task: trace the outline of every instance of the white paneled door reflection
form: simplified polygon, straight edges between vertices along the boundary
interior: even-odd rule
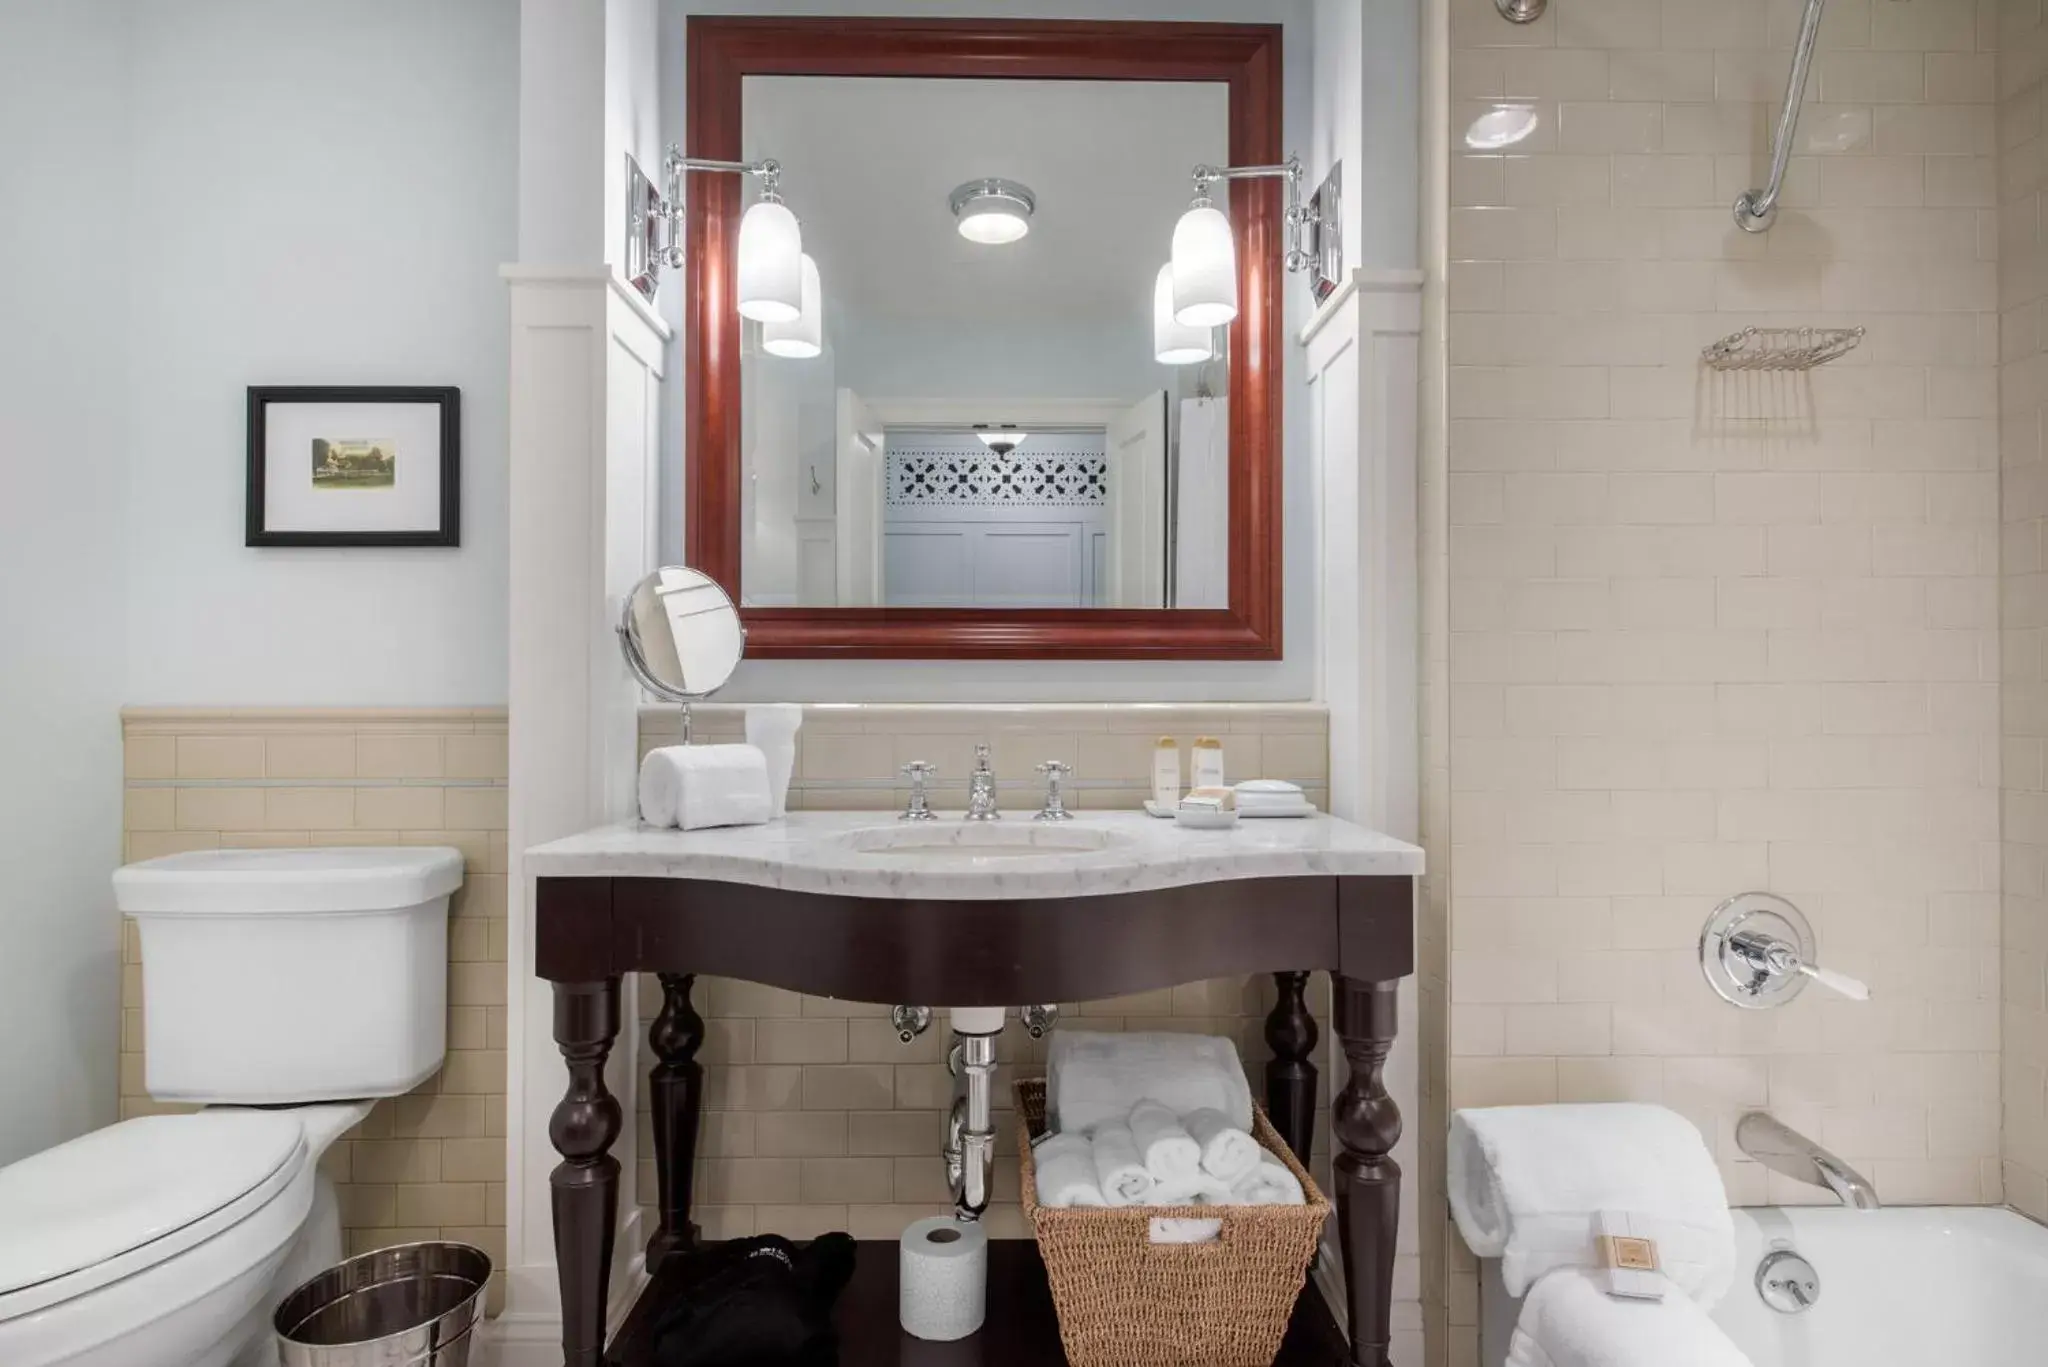
[[[1081,522],[1043,523],[1007,521],[952,521],[917,524],[892,521],[887,530],[885,555],[887,603],[904,606],[976,606],[1021,608],[1089,606],[1095,604],[1094,557],[1088,553],[1096,532]]]

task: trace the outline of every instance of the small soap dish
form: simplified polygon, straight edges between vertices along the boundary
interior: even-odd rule
[[[1240,814],[1237,810],[1216,810],[1193,808],[1179,808],[1173,813],[1176,824],[1187,829],[1208,831],[1233,829],[1238,822]]]

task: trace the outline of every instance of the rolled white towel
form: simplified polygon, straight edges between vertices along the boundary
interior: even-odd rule
[[[1171,1109],[1148,1097],[1139,1101],[1130,1111],[1127,1122],[1139,1153],[1148,1171],[1158,1181],[1165,1182],[1196,1177],[1201,1174],[1201,1149]]]
[[[1306,1203],[1305,1193],[1298,1179],[1284,1165],[1261,1149],[1259,1159],[1251,1171],[1240,1177],[1230,1188],[1233,1203],[1252,1205],[1301,1205]]]
[[[1106,1204],[1096,1173],[1093,1145],[1086,1136],[1070,1134],[1049,1135],[1034,1145],[1032,1152],[1036,1193],[1039,1204],[1049,1207],[1100,1207]]]
[[[1120,1120],[1102,1123],[1093,1130],[1090,1140],[1098,1187],[1106,1205],[1113,1207],[1130,1206],[1143,1203],[1155,1184],[1154,1179],[1144,1166],[1128,1125]]]
[[[1249,1132],[1234,1125],[1219,1111],[1209,1108],[1200,1108],[1182,1117],[1181,1122],[1200,1150],[1200,1166],[1205,1173],[1228,1184],[1250,1172],[1260,1161],[1263,1150]]]
[[[1214,1242],[1221,1236],[1222,1220],[1213,1218],[1153,1217],[1149,1223],[1149,1241],[1154,1244],[1202,1244]]]
[[[1505,1361],[1508,1367],[1642,1367],[1752,1367],[1748,1358],[1696,1302],[1672,1286],[1661,1301],[1615,1298],[1606,1294],[1597,1281],[1598,1274],[1582,1268],[1564,1268],[1548,1272],[1535,1282],[1523,1304]]]
[[[1736,1270],[1733,1225],[1720,1173],[1698,1130],[1682,1116],[1661,1106],[1633,1103],[1508,1107],[1459,1110],[1452,1118],[1447,1159],[1448,1200],[1459,1231],[1477,1257],[1501,1259],[1503,1283],[1510,1296],[1523,1296],[1531,1284],[1553,1269],[1591,1263],[1599,1213],[1626,1214],[1632,1232],[1655,1239],[1665,1277],[1703,1307],[1710,1308],[1727,1292]]]
[[[1203,1174],[1157,1181],[1142,1203],[1152,1207],[1208,1206],[1238,1204],[1229,1186]]]
[[[772,818],[773,806],[764,754],[752,745],[667,746],[650,751],[642,762],[638,784],[641,819],[649,825],[693,830],[722,826],[764,824]]]
[[[1053,1130],[1070,1132],[1087,1131],[1107,1120],[1126,1120],[1135,1099],[1149,1096],[1179,1116],[1204,1107],[1221,1111],[1237,1128],[1251,1130],[1251,1092],[1234,1044],[1226,1038],[1165,1032],[1111,1033],[1055,1030],[1047,1065],[1047,1107]]]

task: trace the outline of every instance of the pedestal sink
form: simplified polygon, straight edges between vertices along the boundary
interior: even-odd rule
[[[1014,824],[942,820],[848,832],[839,842],[855,853],[884,857],[941,860],[986,859],[1023,860],[1069,857],[1112,849],[1131,842],[1121,833],[1081,823],[1037,823],[1026,818]]]

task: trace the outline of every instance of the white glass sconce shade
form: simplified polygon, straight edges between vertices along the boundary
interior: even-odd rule
[[[1204,200],[1196,202],[1180,219],[1173,234],[1171,269],[1173,312],[1176,322],[1193,327],[1207,328],[1229,324],[1238,314],[1237,273],[1233,235],[1228,217]]]
[[[803,281],[801,238],[797,220],[791,211],[778,200],[763,199],[748,209],[741,221],[738,238],[738,312],[744,317],[766,323],[795,321],[803,309],[802,285]]]
[[[1173,266],[1169,264],[1161,267],[1156,280],[1154,302],[1154,335],[1156,360],[1163,365],[1186,365],[1209,361],[1214,356],[1212,328],[1184,324],[1175,319],[1173,305]]]
[[[819,272],[813,259],[806,253],[801,255],[801,310],[794,320],[763,323],[762,346],[771,355],[795,359],[812,359],[822,353],[822,304]]]

